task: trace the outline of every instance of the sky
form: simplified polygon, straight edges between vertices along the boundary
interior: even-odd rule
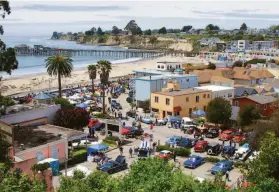
[[[136,20],[137,23],[143,30],[148,29],[160,28],[164,26],[167,28],[181,28],[185,25],[191,25],[195,28],[202,28],[211,23],[225,29],[233,29],[238,28],[244,21],[250,28],[266,28],[275,24],[279,24],[279,14],[278,10],[279,4],[279,0],[269,1],[235,0],[231,1],[225,0],[209,1],[211,0],[197,1],[184,0],[172,1],[147,1],[143,0],[139,1],[129,0],[118,1],[114,0],[104,1],[100,1],[90,0],[86,1],[78,0],[74,1],[56,0],[41,1],[9,0],[12,12],[9,16],[8,14],[5,19],[0,18],[0,25],[3,25],[6,36],[27,36],[31,35],[38,36],[42,35],[51,36],[53,31],[64,32],[74,32],[85,31],[94,27],[100,27],[105,30],[111,29],[115,25],[120,28],[124,28],[127,23],[131,20]]]

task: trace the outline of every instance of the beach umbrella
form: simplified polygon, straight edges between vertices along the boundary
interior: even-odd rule
[[[82,104],[76,105],[76,107],[81,108],[88,108],[89,106],[89,105],[85,103],[80,103]]]
[[[192,115],[198,116],[202,116],[206,115],[206,112],[202,110],[197,110],[193,112]]]

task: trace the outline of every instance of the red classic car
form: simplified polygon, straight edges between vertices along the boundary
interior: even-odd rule
[[[222,132],[219,134],[219,139],[223,141],[227,141],[232,139],[233,137],[233,131],[231,130],[226,130]]]
[[[195,152],[205,152],[207,148],[209,143],[208,142],[208,141],[201,140],[203,141],[199,141],[195,144],[194,149]]]
[[[236,134],[235,132],[232,140],[237,143],[238,143],[244,140],[245,138],[245,134],[242,132],[236,132]]]
[[[164,150],[160,152],[157,156],[157,157],[162,159],[167,160],[171,159],[173,157],[173,153],[172,152],[167,150]]]

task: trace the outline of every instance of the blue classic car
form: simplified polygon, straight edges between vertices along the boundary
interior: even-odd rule
[[[229,170],[229,171],[232,170],[233,164],[233,162],[231,161],[223,160],[219,162],[214,166],[210,169],[211,174],[215,174],[219,172],[221,172],[223,174],[227,173],[225,172]]]
[[[203,157],[198,156],[194,155],[191,155],[184,163],[184,167],[192,168],[196,168],[196,167],[201,165],[205,162],[205,158]]]
[[[222,152],[221,151],[221,156],[225,158],[229,158],[233,156],[235,152],[236,149],[235,146],[224,146]]]
[[[153,120],[149,117],[143,117],[142,120],[142,122],[148,124],[152,124],[153,122]]]
[[[112,160],[102,165],[97,167],[98,170],[106,172],[110,174],[118,172],[124,170],[128,168],[128,166],[126,162],[125,156],[123,156],[119,155],[116,159],[117,160],[113,161]]]
[[[166,145],[174,146],[175,145],[183,147],[193,147],[197,141],[197,139],[188,138],[180,136],[174,136],[170,138],[166,141]]]

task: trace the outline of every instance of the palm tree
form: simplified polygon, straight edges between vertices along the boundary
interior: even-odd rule
[[[73,61],[70,57],[66,56],[65,56],[58,55],[49,57],[45,60],[46,64],[47,72],[50,76],[57,76],[58,78],[59,97],[61,98],[62,97],[61,88],[61,78],[64,77],[68,77],[70,76],[73,69],[72,61]]]
[[[92,81],[92,93],[94,94],[95,93],[94,84],[94,79],[96,79],[97,73],[97,66],[95,65],[88,65],[88,69],[89,77]]]
[[[108,83],[109,75],[112,69],[111,63],[109,61],[105,60],[101,60],[97,62],[97,66],[98,74],[100,75],[100,79],[102,87],[103,106],[103,114],[105,114],[105,85]]]

